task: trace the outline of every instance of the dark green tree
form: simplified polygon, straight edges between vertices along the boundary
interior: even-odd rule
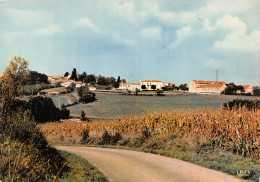
[[[95,84],[96,82],[96,76],[92,74],[91,75],[87,75],[85,79],[85,83]]]
[[[187,84],[186,83],[184,84],[179,85],[178,89],[184,91],[188,91],[189,90]]]
[[[117,79],[117,80],[114,85],[115,88],[119,88],[121,80],[119,75]]]
[[[67,71],[64,75],[64,77],[68,77],[69,75],[69,73]]]
[[[69,79],[77,81],[78,80],[76,68],[73,68],[72,75],[71,73],[71,78]]]
[[[108,85],[107,79],[103,76],[99,75],[101,76],[98,76],[97,80],[97,84],[100,85]]]

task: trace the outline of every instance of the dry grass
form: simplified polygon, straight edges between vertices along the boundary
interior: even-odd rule
[[[168,113],[150,113],[136,116],[134,115],[118,119],[100,122],[93,122],[89,123],[83,122],[73,122],[49,123],[40,126],[41,130],[49,139],[53,139],[54,143],[57,137],[61,140],[70,140],[70,143],[78,143],[84,130],[89,129],[90,136],[101,136],[104,131],[106,130],[112,133],[119,132],[124,136],[139,136],[146,135],[158,138],[167,138],[171,137],[178,138],[186,138],[188,145],[208,145],[220,148],[252,158],[259,159],[260,157],[260,110],[250,111],[245,109],[233,110],[220,110],[203,109],[190,112],[181,110]]]

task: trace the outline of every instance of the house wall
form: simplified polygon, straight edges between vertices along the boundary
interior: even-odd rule
[[[141,82],[141,86],[144,85],[146,86],[146,89],[144,90],[155,90],[150,87],[153,85],[157,86],[156,87],[155,91],[157,89],[162,89],[163,85],[163,84],[162,80],[161,82],[151,82],[153,81],[149,82],[142,82],[141,80],[140,84]]]

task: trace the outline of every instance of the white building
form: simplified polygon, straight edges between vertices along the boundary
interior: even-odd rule
[[[189,82],[189,92],[200,93],[210,93],[219,94],[223,91],[224,91],[227,86],[226,87],[226,82],[222,81],[212,81],[196,80],[191,80],[193,81]]]
[[[119,89],[126,90],[135,91],[136,89],[141,90],[141,84],[139,83],[122,83],[119,87]]]
[[[136,89],[141,90],[153,90],[162,89],[163,85],[164,86],[166,85],[162,82],[164,81],[154,80],[143,80],[145,81],[140,81],[140,83],[124,83],[120,84],[120,85],[119,89],[126,90],[135,91]]]
[[[155,80],[143,80],[145,81],[140,81],[141,86],[142,90],[153,90],[162,89],[162,88],[164,85],[163,81]]]

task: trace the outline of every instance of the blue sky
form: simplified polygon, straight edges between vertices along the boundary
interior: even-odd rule
[[[127,78],[129,82],[138,82],[145,79],[155,79],[173,82],[177,84],[186,83],[194,79],[215,80],[216,69],[219,73],[219,80],[241,84],[260,85],[260,0],[211,0],[207,1],[201,0],[162,0],[158,1],[94,0],[74,1],[64,0],[56,1],[50,0],[6,1],[0,0],[0,73],[2,73],[13,56],[20,56],[29,61],[29,68],[48,75],[63,74],[67,71],[71,72],[74,66],[80,74],[84,71],[91,74]]]

